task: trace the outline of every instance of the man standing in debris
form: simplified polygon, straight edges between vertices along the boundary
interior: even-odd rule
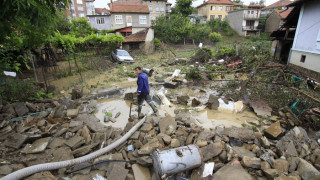
[[[135,69],[136,73],[138,76],[137,83],[138,87],[137,91],[138,101],[138,117],[141,118],[144,116],[141,113],[142,105],[145,99],[149,105],[150,105],[154,112],[155,115],[158,111],[155,106],[151,99],[150,95],[149,94],[149,88],[148,75],[142,72],[142,71],[141,67],[136,67]]]

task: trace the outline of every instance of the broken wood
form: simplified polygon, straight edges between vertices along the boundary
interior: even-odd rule
[[[294,87],[290,87],[290,89],[292,89],[300,93],[313,100],[319,103],[320,103],[320,100],[302,91]]]

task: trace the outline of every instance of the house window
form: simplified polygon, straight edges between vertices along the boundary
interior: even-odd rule
[[[301,57],[300,62],[305,63],[306,55],[301,55]]]
[[[218,15],[218,19],[221,20],[222,20],[222,15]]]
[[[78,11],[83,11],[83,7],[81,6],[79,6],[78,9]]]
[[[230,11],[230,6],[226,6],[226,10],[227,12]]]
[[[157,4],[156,6],[156,10],[158,13],[159,9],[159,6]]]
[[[153,16],[152,15],[148,16],[150,17],[150,21],[154,20],[153,19]]]
[[[164,5],[161,6],[161,11],[164,11]]]
[[[77,4],[83,4],[83,0],[77,0]]]
[[[211,11],[215,11],[216,10],[216,6],[211,6]]]
[[[223,10],[223,6],[219,6],[219,11],[222,11]]]
[[[251,11],[251,14],[254,14],[254,11]]]
[[[123,22],[122,15],[115,15],[115,24],[123,24]]]
[[[152,4],[149,4],[149,11],[152,11],[153,8]]]
[[[80,17],[84,17],[84,13],[80,13],[79,16]]]
[[[247,11],[248,14],[250,14],[250,11]]]
[[[98,18],[96,19],[97,23],[98,24],[105,24],[105,19],[103,18]]]
[[[215,19],[215,15],[210,15],[210,20],[213,19]]]
[[[147,24],[147,17],[145,16],[139,16],[139,20],[140,24]]]

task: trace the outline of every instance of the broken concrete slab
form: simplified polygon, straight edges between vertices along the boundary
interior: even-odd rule
[[[0,175],[7,175],[13,172],[13,170],[11,166],[7,165],[1,165],[0,168]]]
[[[86,144],[90,144],[92,138],[91,137],[90,132],[87,126],[85,126],[82,128],[81,135],[81,136],[85,138],[85,142]]]
[[[238,139],[245,142],[247,141],[254,140],[255,138],[254,132],[251,127],[241,128],[231,127],[233,128],[225,128],[222,132],[221,134],[230,137],[237,139]]]
[[[39,153],[44,151],[48,145],[50,140],[50,137],[46,138],[43,138],[39,139],[32,143],[32,146],[31,144],[27,144],[23,150],[20,152],[27,154]]]
[[[79,109],[78,108],[76,109],[68,109],[67,112],[67,117],[73,118],[77,117],[79,113]]]
[[[261,169],[261,162],[260,158],[253,157],[251,158],[246,156],[245,155],[242,159],[241,163],[246,167],[248,168]]]
[[[181,96],[177,96],[177,104],[186,105],[188,104],[189,96],[185,95]]]
[[[151,175],[149,169],[138,164],[134,164],[133,163],[132,168],[134,174],[134,178],[137,180],[151,180]]]
[[[311,172],[319,174],[320,172],[311,164],[305,160],[301,158],[300,158],[297,170],[299,173],[299,175],[301,175],[308,172]]]
[[[28,136],[17,133],[14,134],[10,135],[9,134],[6,138],[6,141],[4,143],[5,146],[10,147],[17,149],[19,149],[23,143],[27,140]]]
[[[255,156],[257,155],[252,152],[248,150],[243,147],[239,147],[235,146],[233,147],[232,148],[233,152],[239,156],[241,158],[243,158],[245,156],[252,158],[257,157]]]
[[[254,109],[254,112],[259,116],[271,116],[272,108],[267,105],[269,104],[267,104],[263,101],[253,101],[255,102],[250,102],[250,106]]]
[[[217,143],[210,144],[204,147],[200,148],[200,151],[203,156],[203,160],[206,161],[210,160],[212,158],[217,156],[222,152],[223,148],[223,144],[219,142]]]
[[[224,166],[215,173],[214,174],[212,179],[217,180],[235,180],[233,179],[242,180],[252,180],[254,179],[241,165],[239,161],[233,161]]]
[[[52,142],[49,144],[48,148],[53,149],[58,148],[62,146],[63,146],[66,141],[65,139],[60,137],[55,137],[57,138],[54,138]]]
[[[176,130],[177,125],[176,121],[169,115],[164,118],[160,120],[159,124],[160,130],[160,132],[165,134],[170,135]]]
[[[174,138],[174,139],[171,140],[171,142],[170,146],[173,148],[180,147],[180,141],[179,140]]]
[[[45,180],[43,179],[48,180],[58,180],[58,178],[56,178],[56,177],[52,175],[50,171],[42,171],[44,172],[40,172],[32,175],[24,179],[27,180]]]
[[[154,138],[150,140],[138,150],[138,154],[141,155],[148,155],[152,153],[156,148],[160,147],[160,144],[157,138]]]
[[[273,161],[272,164],[273,169],[277,169],[279,173],[288,172],[289,168],[289,162],[287,160],[283,159],[277,159]]]
[[[219,101],[217,100],[220,99],[216,96],[212,94],[209,96],[209,98],[207,103],[207,107],[210,109],[214,110],[218,110],[219,105]]]
[[[83,125],[83,121],[78,121],[72,120],[71,122],[70,120],[69,127],[70,128],[77,127],[78,126],[82,126]]]
[[[100,122],[100,121],[95,115],[89,114],[80,114],[75,120],[79,121],[83,121],[88,127],[88,128],[94,132],[105,132],[106,129],[105,128]]]
[[[264,174],[267,178],[268,180],[272,180],[279,176],[281,174],[277,171],[279,170],[273,169],[266,169],[262,171],[264,172]]]
[[[110,173],[107,177],[109,179],[114,180],[112,179],[117,180],[125,180],[127,175],[129,171],[128,169],[122,168],[112,168],[111,172]]]
[[[265,136],[267,136],[269,138],[273,139],[277,139],[282,133],[281,127],[280,125],[280,121],[278,121],[274,123],[263,132],[265,132]]]
[[[68,146],[73,150],[79,147],[83,144],[85,143],[85,141],[84,137],[80,136],[75,136],[71,138],[64,143]]]
[[[51,161],[56,162],[67,160],[74,159],[73,155],[71,153],[71,149],[68,147],[61,147],[57,149],[54,149],[53,154],[53,160]]]
[[[138,139],[140,135],[140,131],[135,131],[132,136],[131,135],[129,139],[136,140]]]
[[[80,157],[85,155],[91,152],[93,148],[97,146],[98,144],[99,143],[95,144],[84,146],[74,150],[74,151],[71,152],[72,155],[76,157]]]
[[[29,110],[24,102],[15,102],[17,103],[13,103],[12,105],[15,111],[18,116],[22,116],[26,115],[29,111]]]

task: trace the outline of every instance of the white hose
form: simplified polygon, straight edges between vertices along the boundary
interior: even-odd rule
[[[31,175],[38,172],[45,171],[53,170],[63,168],[77,164],[78,164],[91,160],[104,154],[115,148],[121,144],[129,138],[144,122],[146,118],[144,118],[138,122],[133,128],[122,137],[115,142],[106,147],[95,152],[89,154],[85,156],[70,160],[41,164],[31,166],[14,172],[5,176],[5,177],[1,178],[1,180],[12,180],[21,179],[23,178]]]

